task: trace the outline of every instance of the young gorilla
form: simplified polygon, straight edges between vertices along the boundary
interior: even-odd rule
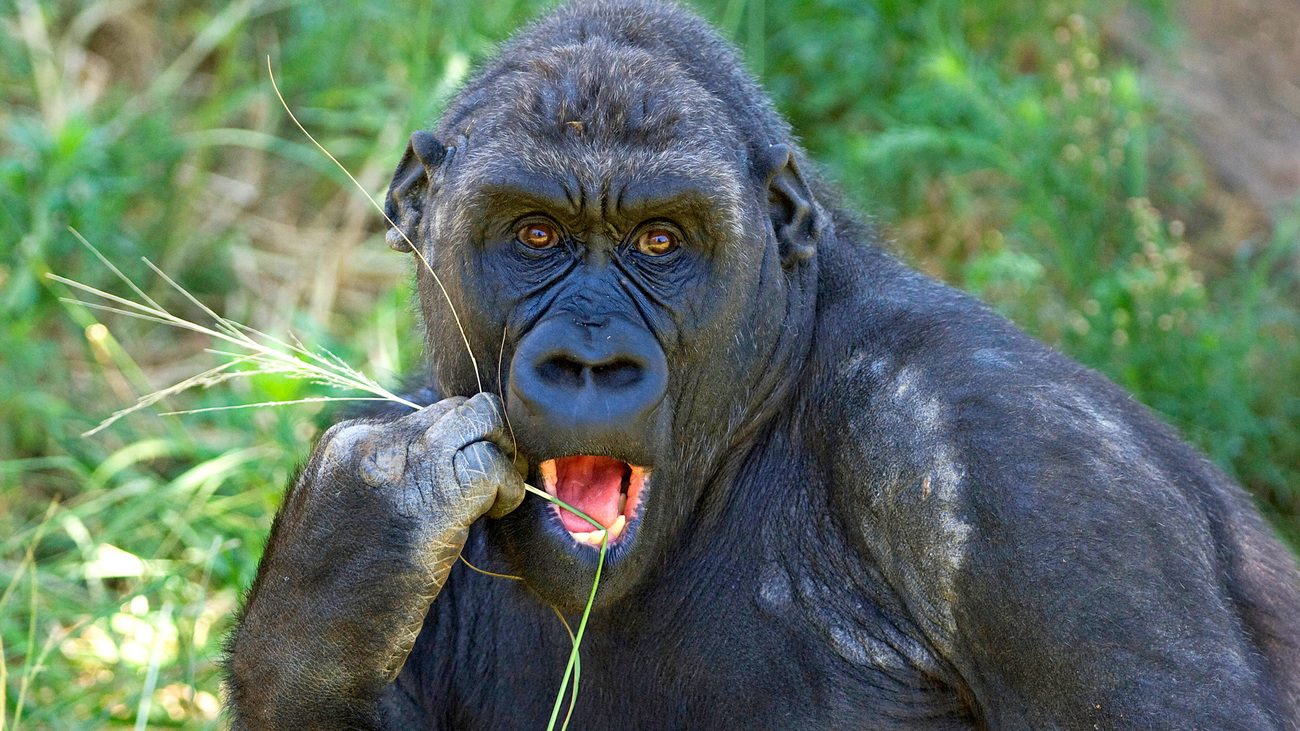
[[[552,606],[576,616],[592,586],[601,533],[523,491],[521,475],[606,525],[611,547],[582,650],[575,728],[1113,728],[1300,729],[1300,576],[1243,491],[1112,384],[1031,339],[966,295],[911,272],[880,249],[813,172],[786,125],[726,44],[703,21],[671,5],[602,0],[570,4],[521,33],[457,96],[435,133],[416,132],[393,180],[388,209],[447,287],[417,266],[434,385],[416,397],[431,405],[416,413],[384,413],[334,426],[287,495],[229,652],[229,700],[235,728],[543,728],[571,646]],[[461,554],[476,566],[524,580],[490,577],[456,565]],[[461,346],[460,325],[478,359],[478,374]]]

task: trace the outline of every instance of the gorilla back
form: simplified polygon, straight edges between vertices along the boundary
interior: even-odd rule
[[[1242,490],[1112,383],[1033,340],[968,296],[904,268],[841,206],[729,45],[701,20],[674,5],[627,0],[588,0],[567,4],[517,35],[455,98],[435,130],[415,132],[390,187],[386,211],[430,265],[416,267],[432,368],[419,413],[378,412],[333,426],[287,494],[228,653],[229,704],[236,728],[539,728],[547,722],[571,644],[554,612],[578,613],[590,592],[601,540],[611,547],[581,651],[581,690],[572,712],[575,728],[1199,728],[1300,730],[1300,572]],[[588,514],[601,530],[522,491],[523,478]],[[476,566],[520,581],[470,571],[457,557]],[[459,345],[464,332],[480,371]],[[411,249],[395,230],[393,248]]]

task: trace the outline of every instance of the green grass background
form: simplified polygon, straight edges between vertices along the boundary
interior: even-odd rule
[[[499,41],[547,3],[379,0],[321,5],[282,0],[150,2],[0,0],[0,625],[3,728],[212,727],[219,725],[219,647],[242,588],[247,587],[285,482],[320,427],[321,409],[307,406],[164,417],[142,412],[87,440],[78,435],[136,397],[214,365],[201,339],[59,303],[67,289],[44,278],[48,271],[122,291],[65,229],[71,224],[175,311],[199,316],[146,272],[145,255],[223,315],[275,332],[290,328],[390,384],[420,364],[405,258],[385,249],[380,220],[337,170],[290,125],[267,83],[265,56],[301,120],[377,195],[383,190],[410,131],[433,121],[446,96]],[[1219,191],[1183,123],[1134,66],[1110,47],[1100,29],[1122,8],[1113,3],[919,0],[915,2],[702,0],[696,6],[740,46],[816,158],[916,267],[975,292],[1045,341],[1101,370],[1158,411],[1250,490],[1289,541],[1300,537],[1300,301],[1296,262],[1300,209],[1274,211],[1271,230],[1242,238],[1228,223]],[[168,408],[192,408],[311,396],[310,384],[268,376],[170,400]],[[1181,31],[1164,5],[1127,8],[1150,16],[1162,47],[1176,48]]]

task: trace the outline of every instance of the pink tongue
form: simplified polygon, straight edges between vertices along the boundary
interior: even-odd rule
[[[556,459],[557,498],[581,511],[607,528],[612,525],[619,513],[619,498],[626,465],[622,461],[609,458],[585,455]],[[560,515],[564,526],[571,532],[588,532],[599,530],[581,517],[561,508]]]

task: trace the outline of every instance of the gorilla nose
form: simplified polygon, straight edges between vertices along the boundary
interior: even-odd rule
[[[527,418],[541,429],[563,431],[566,438],[583,442],[636,437],[651,412],[663,401],[667,384],[667,362],[659,343],[647,329],[620,318],[579,321],[563,316],[542,321],[521,340],[511,364],[510,391],[527,410]]]

